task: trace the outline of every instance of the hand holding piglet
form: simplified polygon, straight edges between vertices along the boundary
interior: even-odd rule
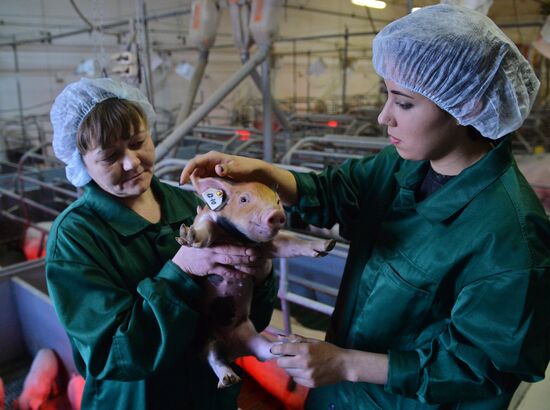
[[[261,256],[261,252],[257,247],[251,246],[244,246],[225,244],[219,244],[206,248],[199,248],[183,245],[171,260],[176,264],[185,272],[192,275],[199,276],[203,276],[214,274],[226,277],[243,278],[249,275],[255,277],[259,283],[271,272],[271,261]]]

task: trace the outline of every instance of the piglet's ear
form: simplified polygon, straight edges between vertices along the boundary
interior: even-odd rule
[[[230,190],[231,185],[227,182],[222,179],[218,178],[211,177],[205,178],[199,178],[193,175],[192,174],[191,181],[193,186],[198,194],[201,194],[208,189],[212,188],[216,189],[221,190],[227,194]]]

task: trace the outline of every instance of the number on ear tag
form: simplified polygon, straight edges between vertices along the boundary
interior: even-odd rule
[[[211,210],[217,210],[223,205],[225,197],[223,190],[213,188],[209,188],[202,193],[202,197]]]

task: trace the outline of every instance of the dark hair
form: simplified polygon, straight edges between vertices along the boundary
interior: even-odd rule
[[[476,128],[471,125],[467,125],[469,126],[466,126],[467,130],[467,134],[470,139],[475,140],[488,140],[488,138],[484,137]]]
[[[126,140],[130,138],[130,130],[138,131],[143,124],[148,127],[147,119],[145,114],[141,107],[137,104],[127,100],[116,98],[110,98],[97,104],[83,120],[77,132],[76,140],[78,149],[81,155],[98,147],[104,148],[112,145],[121,139]]]
[[[488,140],[488,138],[484,137],[474,126],[470,125],[466,125],[466,130],[468,137],[472,140]],[[458,121],[454,116],[447,111],[438,106],[439,109],[454,120],[454,121]]]

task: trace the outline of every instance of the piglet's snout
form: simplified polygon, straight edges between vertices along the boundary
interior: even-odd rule
[[[262,222],[267,226],[272,229],[279,229],[284,226],[286,221],[286,217],[283,211],[279,210],[270,210],[264,214]]]

